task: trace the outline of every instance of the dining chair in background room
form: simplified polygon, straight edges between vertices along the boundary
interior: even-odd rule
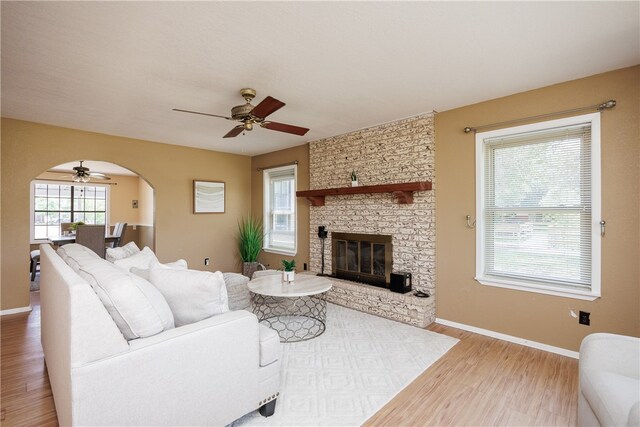
[[[113,247],[113,248],[122,246],[124,234],[125,234],[128,223],[123,223],[117,222],[114,227],[113,236],[115,236],[118,238],[116,240],[107,244],[107,247]]]
[[[92,250],[102,258],[105,258],[105,225],[81,225],[77,227],[76,234],[76,243],[80,244]]]
[[[68,234],[69,231],[71,231],[71,224],[73,223],[68,223],[62,222],[64,223],[60,223],[60,235],[63,235]]]
[[[40,250],[38,249],[30,252],[30,277],[31,281],[34,281],[36,276],[36,272],[38,271],[38,266],[40,263]]]

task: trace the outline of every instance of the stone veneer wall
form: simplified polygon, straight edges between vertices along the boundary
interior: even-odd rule
[[[434,170],[435,160],[434,113],[429,113],[310,143],[310,190],[350,186],[350,172],[356,169],[360,185],[370,185],[425,181],[432,181],[434,190],[414,192],[414,204],[398,204],[391,193],[332,196],[326,196],[324,207],[310,207],[310,270],[316,272],[321,272],[321,242],[317,235],[318,225],[325,225],[329,231],[325,249],[325,273],[331,272],[331,232],[343,232],[393,235],[393,271],[410,271],[413,276],[413,287],[430,293],[433,297],[423,301],[409,293],[399,300],[395,295],[385,302],[378,289],[365,285],[360,286],[362,292],[353,292],[354,287],[344,285],[342,281],[334,281],[335,290],[329,293],[328,300],[354,308],[422,326],[435,321],[435,177]],[[415,315],[411,320],[403,319],[392,306],[404,305],[401,311],[416,304],[428,308],[425,310],[407,310]]]

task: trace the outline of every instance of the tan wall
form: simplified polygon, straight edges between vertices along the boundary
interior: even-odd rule
[[[139,209],[132,208],[132,200],[139,199],[138,187],[139,177],[135,176],[111,175],[112,180],[108,182],[116,184],[110,187],[110,213],[109,222],[110,226],[114,226],[118,222],[125,222],[129,224],[137,224],[139,221]]]
[[[629,68],[551,86],[440,113],[436,117],[436,163],[438,190],[436,194],[437,264],[437,317],[563,348],[577,351],[583,337],[593,332],[608,332],[640,336],[640,190],[640,136],[639,132],[640,66]],[[610,99],[618,100],[617,108],[602,114],[602,214],[607,223],[606,237],[602,239],[602,297],[592,302],[479,285],[475,280],[475,231],[466,227],[465,214],[475,215],[475,190],[474,135],[462,133],[463,127],[493,123],[596,104]],[[579,325],[576,319],[569,316],[569,308],[591,312],[591,326]]]
[[[252,214],[259,218],[263,217],[263,172],[256,169],[270,167],[289,162],[298,161],[297,170],[297,190],[309,190],[309,144],[296,147],[253,157],[251,167],[251,187],[252,197],[251,202]],[[302,271],[304,263],[309,264],[309,203],[303,198],[297,198],[297,253],[294,257],[298,271]],[[258,260],[264,264],[269,264],[270,268],[280,269],[282,259],[291,257],[269,253],[263,251]]]
[[[153,189],[144,179],[140,178],[138,180],[138,218],[137,225],[151,226],[153,225],[154,205],[154,194]]]
[[[233,234],[239,217],[250,210],[251,177],[249,170],[252,160],[248,157],[131,139],[3,118],[2,123],[1,165],[2,195],[2,252],[1,269],[2,285],[0,310],[29,306],[28,262],[29,240],[29,184],[32,179],[53,166],[82,158],[112,162],[132,170],[149,181],[155,189],[156,205],[156,253],[162,263],[185,257],[191,268],[230,271],[238,271],[238,263]],[[192,210],[193,178],[226,181],[226,213],[193,215]],[[204,267],[204,257],[211,257],[211,266]]]

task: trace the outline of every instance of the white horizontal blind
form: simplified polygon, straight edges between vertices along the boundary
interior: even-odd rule
[[[484,196],[483,200],[484,242],[484,277],[519,281],[589,291],[592,281],[592,196],[591,167],[591,122],[544,130],[484,139]]]
[[[294,254],[296,250],[296,165],[264,170],[265,199],[264,216],[265,236],[264,243],[265,249],[290,254]]]

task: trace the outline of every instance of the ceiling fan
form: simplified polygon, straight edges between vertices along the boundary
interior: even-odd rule
[[[244,131],[252,131],[254,124],[267,129],[303,136],[309,131],[309,129],[301,127],[266,120],[266,117],[286,105],[286,104],[270,96],[268,96],[255,107],[250,103],[256,95],[256,90],[249,88],[243,88],[239,92],[245,100],[246,104],[236,106],[231,109],[231,117],[181,109],[174,108],[173,111],[189,113],[221,118],[236,121],[241,123],[228,132],[223,138],[235,137]]]
[[[80,165],[72,168],[76,172],[69,177],[75,182],[85,183],[92,179],[106,180],[110,180],[111,178],[101,173],[95,172],[90,172],[90,168],[83,166],[84,161],[80,161]]]

